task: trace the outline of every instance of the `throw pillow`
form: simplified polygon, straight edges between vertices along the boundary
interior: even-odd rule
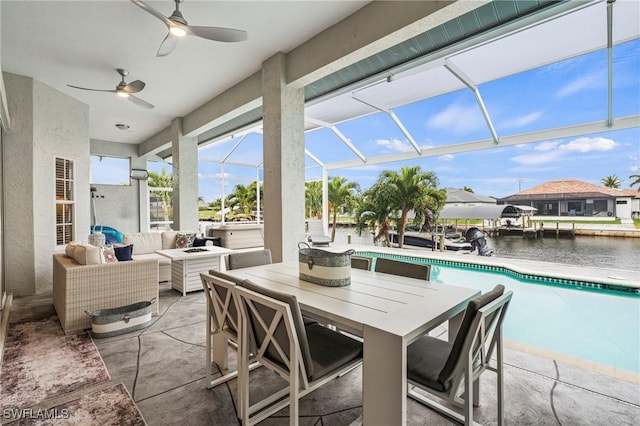
[[[195,237],[193,241],[193,247],[199,247],[206,246],[206,244],[207,240],[203,238],[199,238]]]
[[[123,246],[114,246],[114,249],[115,255],[118,261],[130,261],[134,259],[132,259],[133,249],[133,244],[129,244],[131,245]]]
[[[118,261],[113,246],[109,245],[110,246],[104,246],[100,248],[100,252],[102,263],[110,264],[113,263],[117,263]]]
[[[191,247],[193,246],[193,242],[195,238],[195,233],[178,233],[176,239],[176,248],[186,248]]]

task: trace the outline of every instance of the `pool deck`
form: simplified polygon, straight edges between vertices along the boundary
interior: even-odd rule
[[[443,252],[427,250],[410,246],[406,246],[401,249],[397,248],[390,248],[368,245],[355,245],[334,244],[323,249],[334,251],[344,251],[350,249],[360,251],[392,253],[400,255],[430,258],[495,266],[511,269],[519,273],[556,278],[575,280],[640,288],[640,272],[635,271],[573,265],[549,262],[504,258],[496,256],[479,256],[475,253],[465,253],[458,251],[447,251]]]

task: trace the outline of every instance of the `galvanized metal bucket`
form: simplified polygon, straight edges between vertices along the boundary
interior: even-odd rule
[[[350,285],[351,269],[351,256],[355,251],[351,249],[341,253],[332,252],[324,250],[312,248],[305,242],[298,243],[299,253],[299,276],[302,280],[329,287],[338,287]]]
[[[96,310],[91,312],[85,310],[85,313],[91,317],[92,321],[92,336],[96,338],[104,338],[126,333],[141,329],[146,328],[151,320],[151,305],[157,300],[154,298],[149,301],[138,302],[130,305],[114,308]]]

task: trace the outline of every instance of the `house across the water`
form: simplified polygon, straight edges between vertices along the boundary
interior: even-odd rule
[[[575,179],[562,179],[549,181],[498,200],[498,204],[511,204],[532,206],[537,209],[536,216],[558,216],[617,217],[623,219],[628,219],[640,217],[640,192],[633,189],[614,189],[596,185]]]

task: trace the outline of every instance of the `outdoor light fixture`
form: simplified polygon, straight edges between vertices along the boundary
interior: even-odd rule
[[[169,30],[171,33],[172,34],[179,37],[182,37],[186,35],[186,31],[182,28],[177,26],[171,26]]]
[[[132,179],[141,180],[147,180],[149,176],[148,171],[143,169],[131,169],[131,173],[130,176]]]
[[[115,124],[115,127],[121,130],[127,130],[131,127],[127,124],[122,123],[119,123]]]

